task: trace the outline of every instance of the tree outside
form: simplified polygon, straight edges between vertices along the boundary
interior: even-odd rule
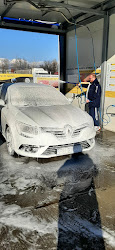
[[[58,70],[58,64],[55,58],[53,61],[44,61],[44,63],[40,66],[45,70],[47,70],[49,74],[52,73],[50,74],[55,74]]]
[[[48,71],[49,74],[56,74],[54,73],[58,72],[58,64],[56,60],[57,59],[55,59],[51,61],[44,61],[41,65],[40,62],[33,62],[29,63],[27,60],[19,58],[14,59],[10,61],[10,60],[3,58],[1,58],[0,61],[0,69],[1,73],[6,73],[10,71],[15,72],[19,70],[21,71],[22,70],[26,70],[34,68],[43,68],[43,69]]]

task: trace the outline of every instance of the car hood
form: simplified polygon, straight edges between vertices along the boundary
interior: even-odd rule
[[[81,126],[81,124],[89,122],[88,121],[89,115],[85,112],[80,109],[75,107],[70,104],[70,105],[49,106],[39,107],[27,107],[19,108],[20,111],[29,118],[36,123],[41,127],[62,127],[67,124],[77,127]],[[25,121],[24,121],[25,123],[27,122]]]

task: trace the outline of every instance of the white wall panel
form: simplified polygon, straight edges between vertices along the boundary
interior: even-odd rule
[[[109,34],[109,39],[108,54],[108,58],[109,62],[111,62],[115,63],[115,15],[114,13],[111,17],[110,15],[110,19]]]
[[[91,37],[89,32],[86,27],[82,27],[78,29],[77,28],[78,47],[79,65],[79,67],[84,69],[87,68],[93,68],[93,62],[94,62],[93,58]],[[95,57],[96,64],[97,68],[101,63],[102,47],[103,28],[103,19],[102,19],[88,25],[89,29],[90,28],[94,41]],[[68,32],[67,37],[67,64],[66,62],[67,67],[66,68],[68,74],[68,70],[77,68],[76,51],[75,32],[76,31],[70,31],[72,32]]]
[[[78,45],[79,65],[80,69],[84,69],[85,70],[93,68],[93,67],[92,44],[90,35],[88,31],[85,27],[82,27],[78,29],[77,28]],[[76,49],[75,35],[75,31],[69,31],[67,35],[67,44],[66,51],[67,55],[66,60],[67,60],[66,65],[66,76],[67,80],[72,78],[72,77],[78,81],[77,73],[78,74],[77,68]],[[102,19],[89,24],[88,27],[90,28],[92,36],[93,36],[94,43],[95,55],[96,68],[101,66],[102,51],[103,33],[103,19]],[[110,15],[109,32],[108,53],[108,60],[107,62],[114,64],[115,64],[115,15],[114,13],[111,17]],[[108,106],[110,106],[109,108],[109,112],[115,113],[115,108],[109,105],[115,105],[115,92],[110,91],[110,94],[107,88],[106,90],[105,95],[105,118],[107,118],[106,111]],[[115,131],[115,115],[114,117],[112,116],[108,125],[103,127],[110,130]]]
[[[105,94],[106,95],[105,100],[105,119],[106,117],[108,121],[109,120],[106,114],[106,110],[109,113],[115,113],[115,107],[114,107],[110,105],[115,105],[115,70],[114,72],[115,68],[115,14],[111,15],[113,16],[110,16],[109,34],[108,52],[108,57],[107,66],[108,64],[111,68],[112,70],[110,73],[107,69],[107,73],[106,90],[107,90]],[[107,126],[104,127],[107,129],[115,132],[115,116],[113,116],[109,115],[110,119],[110,121]],[[109,79],[112,75],[114,78]],[[112,85],[110,84],[111,82],[112,84]]]

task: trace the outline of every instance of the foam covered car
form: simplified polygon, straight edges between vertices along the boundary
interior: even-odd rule
[[[4,101],[4,106],[1,112],[1,127],[3,136],[5,137],[9,154],[13,156],[15,152],[19,155],[31,157],[42,158],[46,158],[58,156],[63,155],[73,154],[79,152],[90,150],[94,146],[95,142],[95,132],[93,120],[87,113],[69,103],[68,99],[61,93],[58,90],[51,86],[41,84],[27,83],[15,83],[15,84],[4,86],[1,92],[1,97]]]

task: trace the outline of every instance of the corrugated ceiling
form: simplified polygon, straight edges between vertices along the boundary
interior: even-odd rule
[[[57,0],[50,1],[46,0],[29,0],[25,1],[21,0],[0,0],[0,15],[1,19],[0,23],[0,27],[11,28],[17,28],[25,29],[30,27],[30,30],[35,30],[48,32],[48,29],[50,33],[61,32],[65,32],[72,27],[73,24],[76,23],[78,24],[86,20],[90,20],[92,21],[98,19],[103,18],[106,13],[106,10],[110,10],[110,9],[115,7],[115,0],[71,0],[67,0],[63,1]],[[54,25],[48,22],[55,22],[60,24],[60,26]],[[46,22],[45,25],[39,21]]]

